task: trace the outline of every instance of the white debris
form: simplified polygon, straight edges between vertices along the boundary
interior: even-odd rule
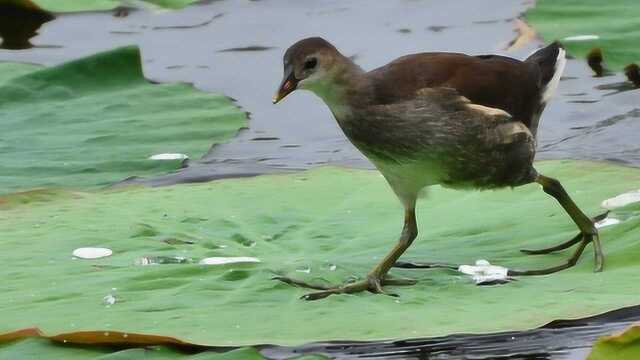
[[[477,285],[483,284],[507,282],[511,279],[508,276],[508,270],[507,268],[490,264],[487,260],[482,259],[476,261],[475,265],[461,265],[458,267],[458,271],[471,276]]]
[[[565,41],[583,41],[596,40],[600,38],[598,35],[590,34],[586,35],[579,35],[566,37],[561,40]]]
[[[190,158],[185,154],[177,153],[160,153],[162,154],[157,154],[153,155],[148,158],[150,160],[182,160]]]
[[[107,294],[103,299],[103,304],[106,306],[110,306],[115,304],[116,302],[116,297],[111,294]]]
[[[81,248],[78,248],[73,251],[72,255],[77,258],[86,259],[96,259],[110,256],[113,254],[112,250],[107,248],[89,247],[85,247]]]
[[[630,191],[616,196],[612,198],[604,200],[600,206],[606,209],[611,210],[622,207],[635,202],[640,202],[640,190],[633,190],[635,191]]]
[[[220,265],[236,263],[257,263],[262,261],[254,257],[208,257],[210,258],[205,258],[199,261],[199,264],[204,265]]]
[[[598,229],[608,226],[615,225],[621,223],[621,220],[614,218],[606,218],[602,220],[595,223],[595,227]]]
[[[112,288],[110,293],[107,295],[103,297],[103,305],[110,307],[110,306],[115,304],[117,300],[116,298],[116,294],[117,288]]]

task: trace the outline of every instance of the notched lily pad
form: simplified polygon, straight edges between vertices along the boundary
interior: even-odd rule
[[[233,137],[240,128],[246,125],[246,117],[229,99],[220,94],[203,93],[186,84],[152,84],[144,78],[138,47],[124,47],[49,68],[36,70],[16,77],[0,77],[0,118],[2,125],[0,140],[3,160],[0,164],[0,193],[38,187],[89,187],[104,186],[132,175],[151,175],[179,169],[180,163],[172,161],[152,161],[147,159],[154,154],[177,153],[196,158],[205,153],[212,145]]]

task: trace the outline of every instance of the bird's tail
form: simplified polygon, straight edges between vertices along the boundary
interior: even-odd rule
[[[558,85],[566,63],[565,51],[557,40],[551,44],[543,48],[536,51],[527,58],[524,62],[536,64],[539,67],[541,76],[541,82],[543,86],[541,97],[542,106],[544,106],[553,95]]]

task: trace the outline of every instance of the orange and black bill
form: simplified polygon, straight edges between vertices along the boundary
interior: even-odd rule
[[[295,75],[292,67],[285,68],[285,72],[283,80],[277,92],[272,99],[274,104],[278,103],[281,100],[296,89],[298,81],[295,77]]]

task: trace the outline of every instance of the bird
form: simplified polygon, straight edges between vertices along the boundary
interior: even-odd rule
[[[386,180],[404,207],[404,224],[396,245],[362,280],[329,286],[313,284],[281,275],[274,278],[286,283],[316,290],[301,297],[307,300],[318,300],[334,294],[350,294],[367,291],[377,294],[395,295],[386,291],[385,286],[416,284],[416,280],[392,277],[388,272],[417,237],[416,203],[423,188],[438,184],[448,188],[481,190],[518,187],[530,183],[540,184],[544,192],[555,198],[580,230],[575,237],[561,244],[543,249],[522,251],[529,254],[545,254],[578,245],[573,255],[565,262],[549,268],[529,270],[510,270],[511,275],[539,275],[550,274],[574,266],[588,244],[593,244],[595,258],[594,272],[603,271],[604,256],[598,233],[593,220],[584,214],[571,198],[558,180],[539,173],[534,166],[538,123],[542,113],[558,86],[566,61],[564,48],[557,41],[537,50],[523,61],[500,55],[471,55],[447,52],[428,52],[406,55],[370,71],[365,71],[322,37],[311,37],[300,40],[287,49],[283,57],[284,76],[272,102],[277,103],[296,90],[306,90],[315,94],[326,104],[349,141],[373,164]]]

